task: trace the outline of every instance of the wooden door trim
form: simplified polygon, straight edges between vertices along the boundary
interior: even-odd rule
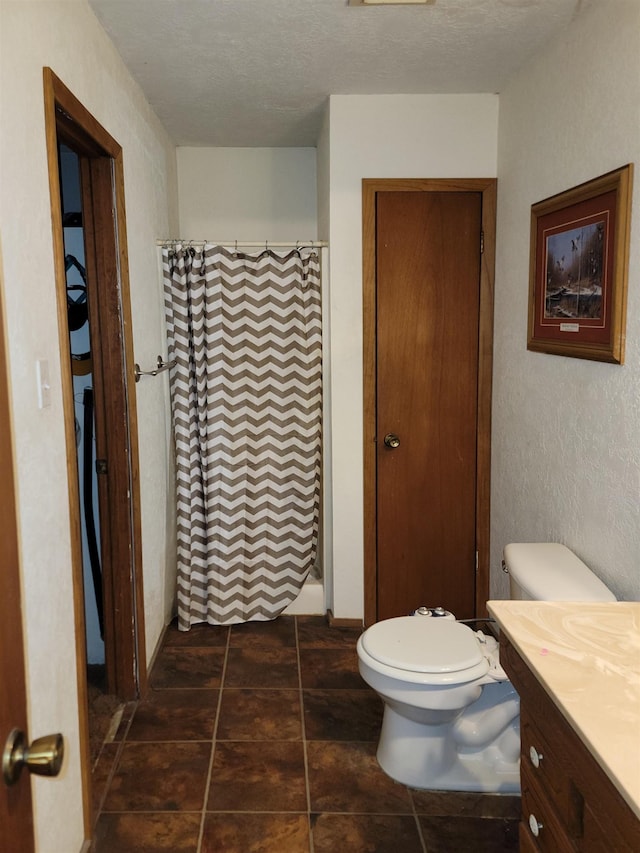
[[[129,498],[111,490],[109,496],[109,515],[122,523],[124,503],[125,524],[130,544],[124,561],[114,560],[117,569],[109,579],[105,571],[104,583],[109,586],[117,619],[110,625],[116,693],[123,699],[133,699],[147,690],[147,675],[145,641],[136,400],[134,390],[134,369],[125,212],[122,149],[118,144],[49,68],[43,68],[45,122],[59,338],[66,447],[76,646],[84,820],[87,838],[91,833],[90,771],[88,735],[85,630],[81,534],[72,375],[64,366],[71,363],[68,328],[62,213],[58,157],[58,139],[63,138],[79,155],[84,173],[90,173],[94,182],[91,190],[100,194],[103,207],[109,202],[109,209],[115,209],[116,227],[111,248],[117,254],[116,275],[119,288],[119,309],[121,318],[120,369],[118,375],[109,379],[113,387],[105,388],[105,396],[118,399],[126,414],[119,426],[112,417],[109,425],[117,431],[109,441],[114,450],[110,465],[117,467],[121,484],[125,476]],[[101,256],[105,247],[99,245],[95,267],[87,269],[96,288],[111,272],[108,260]],[[119,530],[112,527],[111,538],[123,538]],[[105,345],[115,347],[113,336]],[[118,362],[116,351],[111,373]]]
[[[73,400],[73,389],[71,372],[61,368],[61,381],[64,405],[63,410],[67,464],[67,480],[69,503],[71,550],[71,562],[73,582],[73,605],[75,629],[76,661],[76,679],[78,699],[82,790],[83,794],[83,816],[85,837],[91,837],[90,760],[88,733],[86,662],[86,650],[82,563],[81,527],[79,512],[80,500],[75,453],[75,421],[69,400]],[[57,312],[61,365],[70,364],[71,357],[68,330],[62,213],[62,205],[58,167],[56,115],[56,102],[52,76],[48,75],[45,68],[45,125],[50,193],[50,207],[57,300]],[[74,450],[74,459],[71,454],[72,446]]]
[[[484,250],[481,256],[479,328],[476,535],[478,562],[476,577],[476,616],[486,616],[486,601],[489,595],[490,565],[489,539],[490,521],[491,416],[496,202],[498,181],[493,178],[473,179],[362,179],[363,261],[363,402],[364,528],[364,602],[365,626],[375,623],[377,615],[376,432],[376,198],[378,192],[478,192],[482,194],[482,226],[484,237]]]
[[[5,679],[0,700],[2,711],[0,718],[12,728],[19,728],[28,735],[27,704],[24,647],[24,631],[22,622],[20,556],[15,488],[15,453],[13,441],[13,424],[9,388],[9,370],[6,341],[3,269],[0,245],[0,434],[0,479],[3,496],[0,517],[0,539],[3,563],[0,567],[0,595],[4,603],[3,617],[0,621],[0,657],[2,661],[0,668]],[[6,797],[9,813],[0,824],[0,848],[7,849],[15,843],[17,853],[33,853],[35,848],[31,788],[29,781],[23,777],[19,783],[9,788],[0,781],[4,788],[2,796]],[[9,731],[0,728],[0,744],[3,749]]]

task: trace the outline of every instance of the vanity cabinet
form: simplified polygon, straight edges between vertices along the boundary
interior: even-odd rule
[[[640,850],[640,821],[529,668],[503,632],[500,637],[500,661],[521,698],[521,766],[522,818],[519,829],[521,853],[575,853],[582,850],[592,853],[636,853]]]

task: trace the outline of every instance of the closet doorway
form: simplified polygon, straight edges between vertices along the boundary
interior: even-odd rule
[[[118,144],[48,68],[43,69],[47,143],[62,374],[74,586],[74,604],[85,803],[85,826],[90,818],[88,778],[90,774],[87,702],[87,666],[99,647],[94,627],[88,644],[85,628],[95,613],[103,642],[106,691],[124,702],[143,694],[147,684],[142,578],[137,433],[126,240],[122,150]],[[91,503],[95,520],[95,540],[84,545],[89,564],[83,569],[83,532],[88,530],[91,541]],[[89,447],[82,460],[85,476],[79,480],[78,435]],[[76,398],[81,404],[78,418],[75,407]],[[77,187],[74,191],[72,176],[75,169]]]
[[[86,652],[89,693],[99,691],[108,693],[104,636],[104,615],[102,569],[102,556],[100,544],[100,503],[98,489],[99,480],[96,463],[99,457],[96,451],[94,405],[94,381],[91,339],[98,337],[94,329],[93,336],[89,320],[80,159],[77,153],[60,141],[58,151],[67,296],[67,312],[73,388],[80,508]]]

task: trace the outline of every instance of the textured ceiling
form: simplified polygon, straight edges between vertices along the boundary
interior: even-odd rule
[[[550,40],[560,36],[577,14],[596,0],[436,0],[435,6],[348,6],[346,0],[88,0],[176,145],[248,147],[315,146],[326,100],[330,94],[407,94],[500,92],[511,75]]]

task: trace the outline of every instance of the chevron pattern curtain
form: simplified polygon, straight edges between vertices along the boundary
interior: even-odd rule
[[[162,252],[169,357],[176,360],[170,384],[177,465],[178,627],[185,631],[194,623],[226,624],[275,618],[296,597],[316,558],[320,496],[321,434],[321,318],[319,261],[315,252],[298,250],[282,255],[267,250],[252,256],[208,244],[199,250],[181,244]]]

